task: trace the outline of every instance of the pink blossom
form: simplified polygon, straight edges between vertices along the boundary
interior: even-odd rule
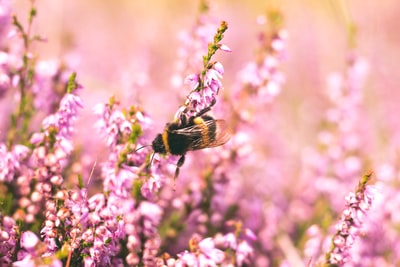
[[[191,90],[195,90],[199,85],[199,75],[197,74],[192,74],[190,75],[185,78],[185,82],[184,83],[189,85],[191,89]]]
[[[220,49],[223,51],[228,52],[232,52],[232,50],[225,44],[221,44],[219,48]]]
[[[32,232],[30,231],[26,231],[21,234],[20,244],[22,248],[29,250],[33,249],[38,243],[39,242],[39,238]]]

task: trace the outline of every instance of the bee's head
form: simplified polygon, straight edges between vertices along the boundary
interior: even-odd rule
[[[158,153],[165,154],[167,152],[164,144],[162,139],[162,135],[160,134],[158,134],[154,140],[153,139],[152,146],[153,150]]]

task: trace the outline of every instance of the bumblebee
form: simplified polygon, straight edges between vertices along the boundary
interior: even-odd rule
[[[165,154],[180,155],[174,177],[174,181],[178,177],[180,168],[184,164],[186,152],[219,146],[225,144],[230,139],[230,135],[227,131],[225,120],[217,120],[210,116],[205,114],[211,109],[211,107],[207,107],[194,116],[188,118],[183,115],[178,122],[168,123],[166,125],[164,131],[156,136],[152,143],[152,147],[155,153]]]

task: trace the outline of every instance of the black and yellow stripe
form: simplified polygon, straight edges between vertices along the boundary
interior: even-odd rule
[[[165,150],[167,153],[171,153],[168,140],[168,131],[165,130],[162,134],[162,141],[164,145]]]
[[[196,117],[193,119],[193,123],[198,126],[201,130],[200,129],[202,144],[205,145],[209,144],[212,136],[210,136],[210,132],[208,127],[205,121],[202,117]]]

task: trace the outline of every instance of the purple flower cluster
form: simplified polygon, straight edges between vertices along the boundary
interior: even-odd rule
[[[13,179],[15,174],[20,170],[21,164],[28,155],[30,150],[25,146],[21,145],[15,145],[9,152],[6,145],[3,142],[0,146],[0,181],[5,182],[11,182]]]
[[[199,74],[194,74],[190,75],[185,79],[185,83],[189,85],[191,89],[191,93],[187,97],[186,105],[190,111],[186,113],[190,116],[194,115],[203,109],[210,106],[215,101],[219,91],[222,87],[222,84],[220,80],[223,77],[224,71],[222,64],[218,62],[215,62],[210,69],[205,70],[205,74],[203,80]],[[202,81],[202,89],[199,90],[200,82]]]
[[[302,208],[312,214],[315,207],[306,205],[306,203],[313,203],[321,201],[329,201],[333,215],[339,213],[343,204],[344,192],[348,191],[353,186],[355,177],[359,177],[362,173],[365,156],[368,148],[362,145],[369,137],[365,132],[364,125],[359,123],[365,116],[362,105],[363,87],[365,83],[368,66],[366,60],[351,53],[348,59],[346,69],[343,74],[333,73],[328,78],[328,86],[327,95],[330,105],[322,119],[323,123],[317,137],[317,148],[307,148],[303,150],[302,178],[305,190],[304,195],[305,202]],[[308,239],[304,249],[306,257],[321,262],[321,253],[329,249],[328,239],[323,234],[326,229],[313,223],[307,231]],[[352,236],[345,240],[347,244],[339,244],[344,240],[344,236],[339,236],[332,242],[338,242],[338,246],[342,246],[334,257],[338,261],[343,258],[349,259],[348,254],[340,253],[341,249],[348,251],[353,244]],[[342,217],[344,221],[346,214],[350,217],[354,215],[350,208],[343,213]],[[346,197],[346,206],[350,205],[351,194]],[[359,231],[354,226],[351,231]],[[364,216],[361,221],[366,221]],[[368,191],[366,196],[370,196]],[[353,234],[357,236],[359,232]]]
[[[71,134],[73,130],[73,122],[76,117],[78,109],[82,107],[81,100],[75,95],[67,93],[61,101],[59,110],[54,114],[49,116],[44,120],[42,132],[37,133],[33,133],[30,142],[32,149],[22,145],[15,144],[11,151],[7,152],[6,146],[2,144],[3,152],[5,155],[3,163],[5,167],[2,176],[2,180],[11,188],[18,186],[14,192],[15,198],[20,208],[16,210],[13,215],[15,219],[24,221],[25,225],[33,224],[44,215],[45,219],[45,224],[41,231],[41,235],[47,245],[46,253],[39,253],[39,240],[35,233],[30,231],[22,232],[19,241],[15,240],[16,236],[8,236],[7,243],[14,242],[19,242],[21,249],[16,255],[17,262],[15,262],[16,266],[21,266],[32,261],[41,254],[50,255],[59,248],[56,244],[55,239],[58,236],[56,226],[60,226],[60,220],[57,213],[57,205],[53,199],[53,194],[60,189],[64,181],[62,175],[62,171],[66,165],[68,157],[72,151]],[[8,217],[4,217],[2,227],[9,227],[14,220]],[[57,266],[58,259],[54,259],[54,266]],[[70,82],[75,82],[73,75]],[[14,222],[14,228],[18,229],[17,225]],[[71,85],[70,89],[74,89],[75,85]],[[9,235],[13,232],[9,230]],[[14,253],[11,249],[9,253]]]
[[[218,235],[213,238],[209,237],[201,240],[198,236],[192,237],[190,241],[190,251],[185,251],[178,254],[178,259],[169,258],[165,260],[165,266],[217,266],[242,266],[248,263],[248,259],[252,256],[253,250],[246,241],[237,239],[233,233],[230,233],[225,235]]]
[[[46,261],[48,265],[60,266],[61,262],[51,254],[59,248],[55,241],[58,236],[57,228],[60,222],[57,212],[57,204],[53,198],[64,183],[63,172],[68,163],[68,158],[73,151],[72,136],[74,132],[74,124],[78,111],[82,106],[81,100],[75,93],[79,86],[75,80],[75,74],[71,75],[69,81],[65,78],[68,72],[59,67],[54,68],[52,73],[35,72],[35,62],[29,55],[29,44],[34,40],[14,16],[14,24],[20,35],[25,37],[25,57],[23,61],[17,50],[1,51],[1,75],[7,78],[8,83],[2,83],[3,89],[7,89],[7,93],[15,93],[21,102],[18,109],[12,116],[7,144],[1,143],[1,170],[0,181],[9,190],[3,193],[2,199],[14,200],[8,204],[10,208],[1,211],[1,227],[4,231],[2,236],[1,247],[9,251],[1,254],[1,262],[8,265],[12,262],[16,266],[24,266],[42,262],[38,257],[52,255]],[[36,108],[42,108],[47,113],[54,112],[43,120],[40,131],[34,132],[27,132],[31,130],[26,126],[34,116]],[[50,106],[32,105],[45,95]],[[56,87],[61,88],[64,92],[62,97],[57,96],[54,90],[53,94],[57,97],[51,98],[50,93]],[[41,228],[41,220],[44,224],[40,231],[44,244],[39,240],[38,231],[24,230]],[[33,7],[29,23],[30,24],[35,14]],[[38,90],[48,90],[47,94],[39,94]],[[47,87],[43,84],[52,81]],[[11,24],[6,27],[11,29]],[[15,44],[10,42],[10,46]]]
[[[214,41],[208,44],[208,54],[203,57],[203,64],[204,68],[200,74],[192,74],[186,77],[185,84],[189,85],[191,91],[186,100],[185,105],[178,109],[174,119],[179,119],[182,114],[184,114],[190,117],[195,115],[202,110],[213,105],[216,101],[216,97],[222,87],[222,82],[220,81],[223,77],[224,69],[221,63],[216,61],[212,62],[211,59],[214,54],[219,50],[230,52],[230,48],[219,42],[223,39],[223,35],[228,26],[226,22],[222,22],[217,32],[214,37]]]
[[[103,188],[108,192],[104,209],[109,215],[108,219],[114,219],[113,224],[121,226],[121,233],[117,236],[110,236],[109,239],[118,243],[118,240],[126,240],[126,246],[129,252],[124,259],[131,266],[142,263],[153,267],[160,244],[160,240],[157,231],[163,213],[161,208],[153,202],[160,188],[163,177],[155,171],[150,173],[145,181],[138,175],[144,170],[146,158],[148,151],[137,146],[141,141],[140,135],[142,127],[146,129],[151,121],[140,111],[132,107],[129,112],[123,112],[118,109],[118,104],[112,99],[108,105],[97,105],[96,112],[99,117],[97,126],[102,133],[110,149],[110,155],[108,161],[103,164]],[[112,254],[107,250],[97,248],[98,253],[109,259],[117,254],[119,247]],[[140,195],[149,200],[133,198],[131,191],[140,188]],[[102,264],[91,255],[90,259],[95,264]],[[105,198],[101,193],[98,197]],[[103,226],[99,225],[94,226],[98,228]],[[131,143],[133,139],[137,140]]]
[[[219,21],[211,15],[209,3],[206,1],[202,1],[202,6],[195,24],[188,32],[183,30],[178,33],[178,37],[180,44],[177,53],[178,59],[176,63],[176,73],[171,77],[171,82],[174,87],[180,88],[182,85],[182,78],[189,72],[198,72],[201,70],[203,55],[207,52],[208,44],[212,42],[212,38],[218,25]]]
[[[348,260],[347,265],[359,266],[364,265],[371,266],[375,265],[388,266],[395,262],[399,262],[400,256],[396,253],[400,247],[397,228],[399,221],[399,217],[397,213],[399,206],[398,186],[392,184],[397,184],[398,179],[398,173],[394,164],[385,163],[378,167],[374,176],[379,178],[370,190],[373,194],[373,204],[368,212],[368,216],[361,216],[363,220],[358,236],[350,250],[348,250]]]
[[[66,208],[71,211],[73,220],[70,223],[71,228],[69,232],[71,234],[70,239],[70,249],[74,250],[76,257],[84,254],[84,266],[105,266],[121,264],[121,259],[112,259],[119,251],[119,240],[124,236],[123,223],[119,216],[118,208],[112,195],[108,199],[102,194],[97,194],[88,199],[87,190],[84,189],[73,193],[66,202]]]
[[[12,264],[13,258],[13,254],[15,253],[16,247],[18,241],[17,237],[18,231],[18,227],[16,224],[15,220],[8,216],[4,216],[0,214],[0,255],[1,255],[0,260],[0,266],[8,266]]]
[[[272,102],[274,99],[281,91],[282,86],[285,82],[285,76],[280,69],[280,64],[286,57],[286,44],[288,37],[288,31],[280,25],[271,25],[276,29],[270,34],[266,34],[265,32],[261,32],[259,36],[260,47],[259,48],[256,61],[249,62],[241,71],[239,78],[242,84],[242,88],[237,93],[242,94],[245,92],[258,96],[262,100],[268,103]],[[265,26],[266,22],[265,16],[258,19],[260,25]],[[280,16],[282,15],[276,12],[275,16]]]
[[[129,114],[118,109],[119,104],[112,99],[109,104],[98,104],[95,109],[95,113],[99,118],[96,125],[110,149],[110,153],[108,161],[103,164],[103,169],[104,179],[103,183],[105,190],[113,192],[122,197],[128,197],[132,188],[132,184],[139,179],[138,174],[145,166],[146,157],[148,154],[148,149],[140,147],[147,142],[140,136],[143,130],[147,130],[151,124],[151,119],[141,111],[132,107]],[[163,177],[155,172],[144,184],[142,190],[146,192],[146,197],[150,199],[152,194],[156,194],[161,185]]]
[[[353,245],[356,238],[360,235],[362,226],[367,212],[371,207],[373,198],[374,198],[373,188],[366,184],[371,180],[372,173],[370,173],[365,175],[359,184],[357,189],[346,196],[345,203],[346,208],[342,214],[339,222],[336,226],[337,231],[332,240],[332,249],[326,254],[327,264],[339,266],[344,264],[349,260],[350,250]]]
[[[341,208],[342,204],[341,200],[345,193],[353,186],[355,177],[362,175],[364,154],[368,151],[368,147],[362,146],[363,142],[367,142],[369,136],[365,132],[364,125],[359,123],[365,116],[361,105],[363,84],[364,85],[368,68],[367,62],[361,57],[350,54],[344,74],[334,73],[328,77],[328,87],[327,94],[330,104],[328,109],[322,118],[321,127],[318,134],[316,147],[303,149],[302,179],[305,187],[321,193],[311,195],[307,192],[305,198],[309,199],[310,203],[316,201],[320,196],[327,197],[331,204],[334,211],[339,212]],[[317,178],[315,182],[309,183],[309,179],[314,179]],[[341,188],[339,192],[336,189]]]

